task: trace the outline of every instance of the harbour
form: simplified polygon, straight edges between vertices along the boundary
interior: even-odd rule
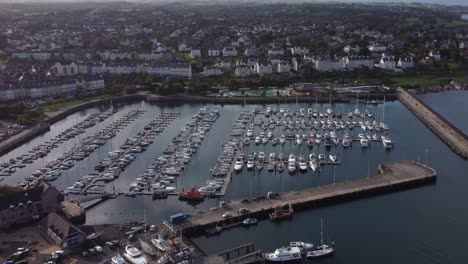
[[[336,116],[331,119],[332,129],[328,128],[328,118],[307,117],[307,109],[314,109],[314,104],[300,104],[231,106],[209,105],[208,108],[217,109],[220,116],[212,125],[187,162],[171,184],[176,189],[162,199],[155,199],[151,187],[129,195],[129,186],[159,161],[164,167],[167,161],[157,160],[160,156],[183,157],[163,153],[175,138],[179,138],[182,146],[198,131],[197,126],[178,137],[180,131],[203,106],[178,105],[164,107],[162,111],[153,105],[142,103],[137,107],[145,112],[132,126],[123,129],[124,136],[114,138],[83,160],[85,166],[78,164],[51,183],[63,190],[84,176],[94,173],[94,168],[113,151],[118,148],[129,138],[135,137],[160,112],[181,114],[166,126],[167,127],[153,138],[155,144],[148,145],[145,151],[135,155],[135,161],[128,165],[114,181],[95,183],[104,186],[106,196],[103,201],[87,208],[87,225],[94,225],[104,221],[117,224],[146,219],[147,224],[167,221],[170,215],[181,212],[192,215],[187,221],[196,220],[203,215],[207,216],[231,212],[233,217],[229,219],[212,218],[212,222],[199,225],[198,230],[183,229],[184,236],[196,234],[191,240],[209,256],[239,246],[246,237],[256,245],[252,252],[269,252],[294,240],[317,241],[319,230],[307,228],[303,232],[293,226],[300,225],[307,226],[306,219],[316,225],[318,216],[323,216],[329,230],[333,231],[333,240],[338,244],[338,253],[328,261],[334,262],[354,254],[343,247],[347,240],[343,235],[355,232],[351,230],[343,231],[341,227],[355,226],[354,220],[348,223],[337,221],[341,219],[359,219],[359,214],[349,213],[354,210],[361,212],[362,206],[371,204],[372,210],[388,216],[376,205],[404,197],[414,197],[403,208],[412,209],[416,201],[425,203],[411,193],[420,193],[439,208],[439,202],[423,194],[439,191],[436,186],[447,184],[447,168],[441,167],[435,153],[445,153],[444,144],[432,143],[429,155],[425,157],[426,146],[421,143],[408,140],[413,137],[434,138],[399,102],[387,102],[385,107],[359,104],[363,115],[368,108],[380,122],[385,110],[385,123],[389,128],[376,134],[391,137],[394,148],[386,149],[381,139],[372,139],[374,130],[363,130],[359,122],[362,118],[349,118],[347,114],[356,108],[354,103],[332,105],[336,115],[342,113],[341,119]],[[407,174],[403,177],[374,181],[373,170],[380,164],[397,163],[402,160],[414,160],[417,166],[434,168],[437,172],[437,185],[429,184],[435,182],[435,176],[419,181]],[[210,169],[223,150],[222,145],[230,139],[234,124],[239,120],[240,112],[246,112],[245,125],[239,128],[235,154],[230,159],[226,176],[212,177]],[[178,200],[180,194],[187,190],[207,185],[216,179],[224,179],[223,195],[216,195],[195,203]],[[293,218],[281,222],[259,221],[258,225],[244,227],[241,220],[248,216],[264,219],[276,206],[287,204],[290,200],[295,212]],[[383,185],[376,191],[369,187],[358,194],[343,194],[345,198],[330,198],[324,193],[332,193],[333,186],[350,190],[367,181]],[[291,132],[286,131],[283,123],[276,125],[277,115],[266,116],[268,106],[278,111],[282,107],[295,114],[290,119],[294,122]],[[253,152],[264,152],[263,169],[247,169],[248,156]],[[325,157],[316,173],[310,168],[309,154],[323,153]],[[101,199],[102,191],[94,194],[82,195],[70,194],[69,198],[86,203],[94,196]],[[281,237],[262,242],[248,233],[260,233],[274,234]],[[287,160],[290,153],[297,157],[297,166],[294,173],[289,173]],[[325,134],[334,131],[338,144],[332,143],[329,148],[325,146]],[[255,144],[255,138],[263,131],[266,138],[270,129],[272,134],[267,143]],[[22,170],[34,172],[39,165],[48,163],[39,159],[39,163],[29,164]],[[370,135],[369,147],[362,148],[359,134]],[[253,213],[241,216],[236,212],[251,203]],[[235,162],[242,154],[244,157],[242,170],[234,170]],[[268,168],[270,163],[269,155],[276,152],[275,166],[271,172]],[[307,164],[307,169],[302,172],[299,167],[299,158],[302,154]],[[322,194],[325,200],[298,202],[305,197],[317,197]],[[283,172],[277,171],[280,153],[284,153]],[[57,157],[60,147],[43,159],[51,160]],[[349,133],[350,147],[344,148],[343,142],[344,135]],[[244,144],[249,128],[253,130],[249,145]],[[335,208],[348,208],[348,215],[341,215]],[[325,113],[328,106],[322,103],[318,105],[319,112]],[[272,142],[274,138],[280,139],[283,133],[285,137],[284,144]],[[314,144],[307,144],[313,130],[315,129]],[[122,114],[135,106],[120,106]],[[346,121],[358,122],[352,129],[346,126]],[[321,144],[315,142],[317,131],[321,134]],[[331,162],[329,155],[337,155],[337,162]],[[203,236],[206,230],[215,230],[210,236]],[[10,182],[17,176],[13,175],[3,178]],[[184,149],[174,144],[174,153]],[[274,120],[276,127],[270,128],[270,120]],[[314,128],[315,119],[320,123],[318,129]],[[260,118],[268,126],[262,129]],[[400,122],[410,125],[403,130]],[[363,122],[368,121],[372,125],[372,119],[367,117]],[[232,262],[236,259],[236,253],[232,253]],[[305,116],[301,117],[301,107],[305,112]],[[220,208],[221,202],[225,202],[225,208]],[[341,129],[340,119],[346,127]],[[297,143],[297,133],[302,141]],[[286,226],[290,234],[284,234]],[[296,119],[300,124],[296,129]],[[241,203],[244,199],[250,203]],[[217,224],[222,230],[216,230]]]

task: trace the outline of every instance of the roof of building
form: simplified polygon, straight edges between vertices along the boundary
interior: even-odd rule
[[[80,233],[84,236],[86,236],[87,235],[76,226],[72,224],[72,223],[62,216],[54,212],[52,212],[40,222],[40,224],[43,228],[48,229],[49,229],[62,239],[63,239],[69,235],[69,234]]]

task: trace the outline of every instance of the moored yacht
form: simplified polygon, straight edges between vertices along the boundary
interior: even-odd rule
[[[129,245],[125,247],[125,251],[124,256],[130,263],[135,264],[146,264],[147,262],[147,261],[146,257],[142,254],[140,250],[139,250],[135,247],[131,245]]]
[[[235,163],[234,168],[237,171],[241,171],[243,167],[244,163],[244,161],[240,158],[238,158]]]
[[[363,137],[363,138],[360,139],[360,143],[362,148],[367,148],[369,145],[369,141],[368,139]]]
[[[167,244],[163,238],[159,237],[157,238],[155,238],[151,239],[151,243],[159,250],[163,252],[169,252],[170,250],[169,246]]]
[[[296,158],[294,154],[290,154],[288,160],[288,171],[291,172],[295,172],[296,168]]]
[[[382,137],[382,142],[383,146],[387,149],[391,149],[393,147],[393,143],[391,139],[389,137],[383,136]]]
[[[283,248],[276,249],[275,252],[271,253],[266,253],[265,255],[265,259],[272,262],[279,262],[284,263],[282,262],[296,261],[302,259],[302,257],[301,250],[297,247],[281,247]]]

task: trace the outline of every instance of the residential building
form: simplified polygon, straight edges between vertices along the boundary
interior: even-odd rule
[[[314,66],[317,71],[326,72],[337,71],[341,71],[345,70],[346,65],[343,59],[337,59],[339,58],[331,59],[326,58],[324,59],[315,59],[314,62]]]
[[[261,76],[268,74],[270,74],[273,72],[273,68],[271,64],[272,63],[264,62],[257,62],[254,66],[254,72],[260,75]]]
[[[70,249],[78,246],[82,244],[86,241],[86,234],[64,217],[54,212],[52,212],[46,217],[40,221],[39,226],[41,230],[45,233],[62,249]]]
[[[278,64],[277,65],[277,72],[280,73],[289,73],[291,71],[291,67],[289,63],[286,61],[282,61]]]
[[[375,65],[375,67],[381,68],[381,69],[390,71],[394,71],[396,67],[396,64],[394,56],[385,56],[384,54],[378,64]]]
[[[211,76],[218,76],[223,74],[223,71],[219,68],[206,66],[205,68],[204,66],[204,71],[200,73],[201,75],[206,77]]]
[[[192,59],[201,57],[201,50],[199,49],[192,49],[190,52],[191,57]]]
[[[409,57],[404,57],[406,58],[399,58],[398,63],[397,61],[397,66],[402,69],[414,68],[415,64],[414,63],[413,58]]]
[[[236,67],[234,75],[237,77],[246,77],[252,75],[253,72],[252,71],[250,67],[246,66],[238,66],[240,67]]]
[[[350,57],[346,57],[345,60],[346,67],[348,71],[353,71],[356,69],[360,68],[364,68],[373,69],[374,67],[374,61],[372,58],[365,56],[348,56]]]
[[[216,57],[220,56],[221,53],[219,49],[210,49],[212,48],[208,49],[208,56],[211,57]]]
[[[148,74],[152,75],[171,76],[189,78],[193,77],[192,76],[192,69],[190,64],[188,63],[181,63],[177,64],[154,65],[147,67],[147,70]]]
[[[268,54],[271,56],[280,56],[284,55],[284,49],[280,48],[273,48],[268,50]]]
[[[309,49],[301,47],[294,47],[290,48],[290,51],[292,55],[305,55],[309,54]]]
[[[233,57],[237,56],[237,50],[233,47],[225,47],[222,52],[223,52],[223,56],[226,57]]]
[[[371,44],[367,47],[369,51],[374,52],[384,52],[388,49],[387,48],[385,45],[379,44],[373,43],[375,44]]]
[[[182,43],[178,48],[179,52],[186,53],[184,52],[189,52],[191,51],[191,47],[186,44],[187,43]]]
[[[436,51],[433,51],[429,52],[429,57],[435,58],[433,59],[436,61],[440,61],[441,57],[440,52]]]
[[[24,190],[1,191],[0,196],[1,201],[0,206],[0,229],[7,229],[14,225],[26,224],[40,219],[50,213],[58,210],[60,204],[64,199],[63,195],[55,188],[44,182],[41,182],[35,187]]]

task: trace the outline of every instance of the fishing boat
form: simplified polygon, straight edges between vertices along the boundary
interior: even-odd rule
[[[306,253],[306,257],[311,259],[324,257],[327,256],[334,254],[334,245],[333,241],[331,246],[324,244],[323,239],[323,221],[321,217],[321,246],[320,244],[317,248]]]
[[[292,204],[286,204],[288,205],[279,206],[271,213],[269,215],[271,221],[280,221],[292,217],[294,211],[291,205]]]
[[[125,251],[124,256],[130,263],[135,264],[146,264],[147,262],[147,261],[146,257],[142,254],[140,250],[139,250],[135,247],[131,245],[129,245],[125,247]]]
[[[204,195],[200,192],[194,188],[192,188],[178,195],[180,200],[193,201],[200,201],[204,200]]]
[[[266,253],[264,256],[267,261],[274,262],[278,262],[282,263],[289,262],[293,262],[301,260],[302,258],[301,250],[297,247],[283,247],[278,249],[277,249],[272,253]]]

